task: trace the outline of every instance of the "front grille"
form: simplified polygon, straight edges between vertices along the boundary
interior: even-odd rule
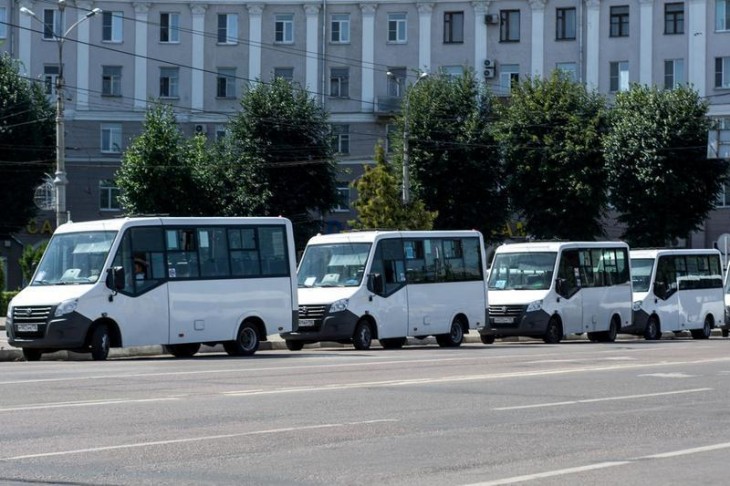
[[[45,334],[48,319],[53,308],[49,306],[26,306],[24,307],[14,307],[12,315],[14,330],[14,334],[16,338],[21,339],[42,338]],[[18,329],[25,324],[37,324],[37,331],[22,331]]]
[[[327,305],[299,305],[298,316],[301,319],[323,319],[327,311],[328,307]]]
[[[526,306],[522,305],[489,305],[489,318],[498,317],[511,317],[515,318],[521,316],[524,311],[526,310]]]

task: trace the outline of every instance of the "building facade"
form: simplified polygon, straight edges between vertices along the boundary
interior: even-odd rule
[[[669,88],[688,83],[710,102],[710,116],[717,120],[708,150],[711,156],[730,157],[730,0],[459,0],[354,2],[340,0],[243,2],[239,1],[161,2],[69,0],[61,10],[57,1],[0,0],[0,49],[21,60],[24,75],[43,82],[52,100],[61,57],[57,36],[97,7],[103,12],[78,24],[64,36],[62,58],[65,86],[67,208],[74,221],[118,216],[113,177],[124,149],[139,132],[149,99],[162,99],[172,105],[186,134],[202,133],[211,139],[225,136],[227,122],[238,109],[241,94],[250,83],[269,81],[279,75],[305,88],[329,110],[340,162],[342,203],[334,213],[322,216],[327,231],[342,229],[353,216],[349,184],[372,159],[376,142],[387,142],[393,116],[406,89],[423,72],[459,73],[472,67],[499,96],[509,96],[510,82],[529,76],[547,76],[557,68],[570,74],[575,80],[610,96],[635,82]],[[721,234],[730,233],[730,188],[704,230],[691,236],[690,246],[711,246]],[[41,212],[38,229],[55,220],[52,212]],[[37,198],[43,203],[42,189]]]

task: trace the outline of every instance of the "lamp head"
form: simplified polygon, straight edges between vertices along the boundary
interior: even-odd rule
[[[25,7],[21,7],[20,10],[20,12],[24,14],[32,17],[36,17],[35,13],[31,10]]]
[[[103,10],[100,8],[96,7],[86,14],[86,18],[94,16],[100,13],[102,13]]]

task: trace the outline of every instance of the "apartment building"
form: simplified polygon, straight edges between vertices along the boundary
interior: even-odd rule
[[[124,149],[139,132],[149,98],[159,98],[171,103],[186,134],[202,133],[211,139],[225,136],[227,120],[237,111],[239,98],[249,84],[282,76],[310,91],[329,110],[341,168],[341,206],[323,219],[327,231],[341,230],[352,217],[349,183],[372,161],[375,143],[387,140],[403,91],[424,72],[460,73],[466,67],[473,67],[498,96],[508,96],[511,82],[527,76],[545,76],[559,68],[586,85],[608,95],[626,89],[632,81],[668,88],[688,83],[710,102],[710,116],[717,120],[709,150],[715,156],[730,157],[730,0],[473,0],[351,2],[340,0],[243,2],[239,1],[153,2],[67,0],[62,9],[58,1],[0,0],[0,49],[21,60],[26,76],[43,82],[52,100],[61,57],[56,33],[65,33],[62,54],[65,84],[67,208],[74,221],[119,215],[112,178]],[[704,230],[692,236],[691,246],[711,246],[720,234],[730,233],[730,188]],[[52,184],[38,190],[39,204],[52,204]],[[35,227],[48,228],[45,220],[55,221],[53,212],[43,213]],[[97,7],[103,11],[73,26]]]

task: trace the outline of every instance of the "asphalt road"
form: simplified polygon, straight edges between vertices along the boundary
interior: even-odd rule
[[[470,344],[454,350],[421,345],[396,351],[315,348],[296,353],[283,350],[262,351],[250,359],[208,354],[184,361],[169,357],[120,359],[104,362],[82,361],[0,362],[0,484],[188,485],[221,484],[322,485],[326,484],[471,485],[524,484],[571,485],[602,484],[645,485],[728,484],[730,443],[730,339],[715,338],[705,341],[687,339],[653,342],[630,340],[605,345],[577,341],[551,346],[537,342]]]

